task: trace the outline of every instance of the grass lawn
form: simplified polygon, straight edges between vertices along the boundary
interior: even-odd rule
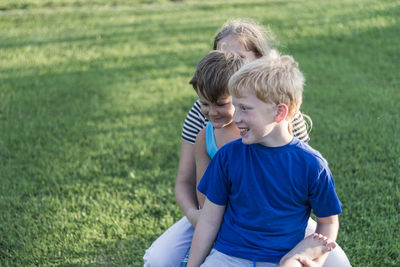
[[[400,52],[400,5],[398,1],[349,0],[327,1],[202,1],[56,0],[2,0],[0,6],[0,265],[5,266],[103,266],[140,266],[145,249],[164,231],[183,215],[175,202],[173,190],[179,157],[181,127],[186,114],[196,98],[195,93],[188,84],[198,62],[211,47],[214,34],[227,18],[249,17],[269,27],[279,40],[278,49],[295,57],[307,79],[302,110],[312,117],[314,123],[310,144],[325,156],[335,177],[336,188],[343,205],[338,243],[342,246],[354,266],[400,266],[400,260]]]

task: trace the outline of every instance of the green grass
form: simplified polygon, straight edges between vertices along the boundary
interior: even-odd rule
[[[183,215],[174,201],[173,189],[178,163],[181,127],[185,116],[196,97],[188,83],[197,63],[210,48],[214,34],[224,21],[233,17],[250,17],[271,28],[280,42],[279,50],[295,57],[307,79],[302,110],[313,118],[314,125],[310,144],[326,157],[334,174],[337,191],[344,205],[338,241],[346,252],[353,266],[398,266],[400,262],[400,121],[399,32],[400,4],[396,1],[349,0],[331,1],[186,1],[64,0],[56,1],[34,0],[16,1],[4,0],[0,7],[0,266],[100,265],[111,266],[141,266],[144,252],[154,239]]]

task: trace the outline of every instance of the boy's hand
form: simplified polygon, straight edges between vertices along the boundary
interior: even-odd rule
[[[196,225],[199,219],[201,213],[201,209],[190,209],[187,213],[187,218],[194,228],[195,226],[196,228]]]

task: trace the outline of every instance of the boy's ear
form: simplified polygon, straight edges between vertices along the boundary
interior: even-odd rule
[[[276,108],[276,113],[274,118],[274,122],[279,123],[283,120],[285,119],[288,114],[288,106],[285,104],[278,104]]]

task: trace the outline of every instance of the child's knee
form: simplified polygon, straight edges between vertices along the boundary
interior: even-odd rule
[[[324,267],[334,267],[338,266],[345,267],[351,267],[351,265],[348,259],[348,258],[342,248],[341,248],[338,244],[335,249],[330,252],[323,266]]]
[[[151,251],[147,250],[144,256],[143,255],[144,267],[167,267],[171,266],[172,267],[176,266],[176,260],[169,256],[171,255],[159,254],[153,252],[155,251]]]

